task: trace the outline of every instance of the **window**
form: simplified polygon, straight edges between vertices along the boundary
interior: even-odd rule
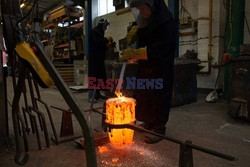
[[[113,5],[113,0],[98,0],[98,16],[104,15],[108,13],[114,12],[115,11],[115,7]]]
[[[104,15],[115,11],[115,6],[113,6],[113,0],[98,0],[98,16]],[[127,1],[125,1],[125,7],[126,7],[128,6]]]

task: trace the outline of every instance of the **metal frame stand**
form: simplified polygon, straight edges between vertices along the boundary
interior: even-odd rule
[[[180,148],[179,161],[179,167],[193,167],[193,155],[192,148],[188,146],[185,144],[180,144]],[[186,143],[191,144],[193,143],[190,141],[186,141]]]
[[[74,134],[72,118],[72,113],[70,109],[69,110],[65,110],[54,106],[51,106],[51,108],[56,109],[60,111],[62,111],[61,127],[60,131],[60,135],[59,139],[58,137],[55,138],[51,137],[51,139],[57,144],[59,144],[64,142],[71,141],[75,139],[81,137],[79,136],[75,136]]]
[[[103,123],[105,124],[104,126],[109,130],[114,129],[118,129],[127,128],[135,130],[141,133],[144,132],[160,137],[163,139],[173,142],[180,145],[179,163],[179,167],[193,167],[193,149],[212,155],[218,157],[225,159],[225,160],[234,161],[238,160],[238,159],[232,156],[209,149],[196,145],[192,144],[192,141],[188,141],[188,140],[184,142],[184,141],[171,137],[160,134],[143,128],[133,123],[127,124],[115,125],[109,124],[104,121]],[[95,112],[102,115],[104,117],[106,116],[105,112],[103,112],[97,111],[101,109],[105,110],[105,106],[103,107],[101,107],[93,108],[93,105],[91,105],[91,108],[83,112]]]

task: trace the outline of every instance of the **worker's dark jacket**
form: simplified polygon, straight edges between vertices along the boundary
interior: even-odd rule
[[[97,79],[101,79],[106,80],[106,75],[105,64],[104,59],[105,61],[105,55],[106,45],[108,42],[106,38],[104,38],[104,32],[101,27],[96,26],[90,33],[89,45],[89,49],[88,68],[89,72],[88,70],[89,77],[96,77]]]
[[[153,17],[149,25],[146,27],[138,30],[138,43],[139,47],[147,47],[147,54],[148,60],[140,60],[138,64],[138,74],[137,78],[148,79],[156,79],[163,78],[163,89],[156,89],[135,90],[135,98],[137,102],[136,107],[136,119],[145,122],[156,124],[163,128],[168,120],[169,111],[170,111],[173,82],[174,59],[175,55],[176,35],[175,23],[173,19],[163,0],[154,1]]]

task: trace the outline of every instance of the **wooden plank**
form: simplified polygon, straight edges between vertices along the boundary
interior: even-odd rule
[[[57,46],[54,47],[57,49],[62,48],[69,47],[69,44],[67,43],[65,44],[61,44]]]
[[[78,22],[80,23],[73,24],[69,27],[73,28],[80,28],[83,24],[83,22]]]
[[[60,7],[50,12],[49,20],[50,18],[50,20],[54,20],[58,18],[66,15],[67,17],[67,12],[65,7],[63,6]]]
[[[60,19],[64,17],[67,17],[68,15],[72,17],[77,17],[75,18],[83,16],[83,12],[82,14],[81,10],[77,11],[73,11],[73,12],[69,10],[63,6],[60,7],[50,12],[49,20],[51,21],[58,20],[58,18]]]
[[[44,25],[40,28],[45,29],[53,28],[57,25],[54,23],[50,23],[45,25]]]

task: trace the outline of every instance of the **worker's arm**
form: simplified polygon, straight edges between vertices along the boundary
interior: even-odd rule
[[[121,52],[121,56],[120,60],[136,59],[139,60],[147,60],[147,48],[146,47],[137,49],[130,48],[123,50],[122,54]]]
[[[133,26],[127,34],[126,37],[127,44],[129,45],[136,41],[137,36],[138,26]]]

